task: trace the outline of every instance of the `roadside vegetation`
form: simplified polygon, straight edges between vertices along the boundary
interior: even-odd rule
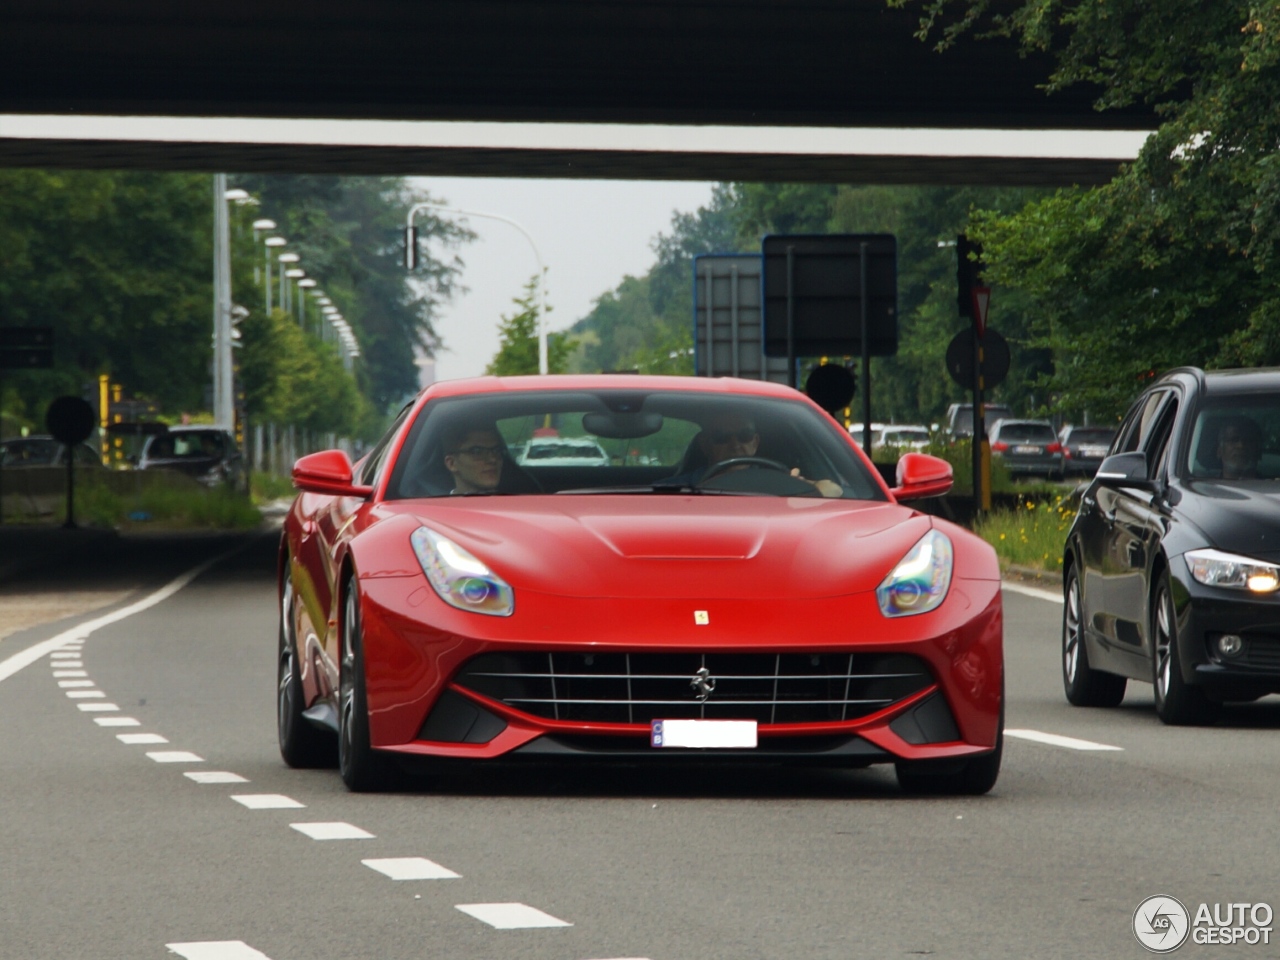
[[[973,525],[974,531],[993,546],[1003,567],[1014,565],[1055,573],[1061,572],[1062,555],[1066,534],[1075,516],[1076,508],[1074,498],[1059,496],[1052,499],[1025,499],[1016,508],[995,510],[979,518]]]

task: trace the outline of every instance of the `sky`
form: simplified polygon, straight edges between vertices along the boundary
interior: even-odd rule
[[[412,182],[451,206],[475,212],[495,214],[518,222],[533,239],[547,272],[550,331],[565,329],[587,314],[598,297],[616,288],[626,275],[644,275],[656,260],[650,243],[657,234],[669,231],[673,211],[690,212],[709,202],[713,184],[704,182],[438,178],[414,178]],[[536,273],[536,260],[530,243],[516,228],[499,221],[470,216],[468,224],[478,238],[458,251],[465,265],[460,282],[466,289],[441,309],[435,326],[445,345],[436,358],[436,380],[481,375],[497,350],[500,316],[513,313],[513,298],[521,295],[524,284]]]

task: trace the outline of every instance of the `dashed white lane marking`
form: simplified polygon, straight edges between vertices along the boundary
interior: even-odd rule
[[[204,784],[245,783],[251,781],[240,775],[226,771],[185,771],[184,776],[197,783]]]
[[[204,762],[203,758],[194,753],[186,751],[151,751],[146,753],[147,757],[158,763],[199,763]]]
[[[1005,729],[1005,735],[1049,745],[1083,751],[1123,751],[1124,748],[1030,729]]]
[[[58,687],[62,689],[87,688],[95,687],[95,683],[92,680],[84,679],[78,680],[58,680]],[[83,676],[88,676],[82,671],[79,673]]]
[[[128,727],[141,726],[141,722],[135,718],[129,717],[100,717],[94,719],[94,723],[103,727]]]
[[[77,705],[79,710],[86,712],[112,712],[119,711],[119,706],[113,703],[82,703]]]
[[[212,566],[247,546],[251,541],[246,540],[243,544],[210,559],[179,576],[158,590],[125,607],[75,626],[45,641],[33,645],[0,661],[0,683],[27,666],[57,651],[79,651],[85,639],[99,629],[151,608],[174,594]]]
[[[276,794],[253,794],[249,795],[232,795],[231,799],[252,810],[274,809],[290,809],[305,808],[306,805],[287,796]]]
[[[366,839],[373,839],[375,835],[349,823],[343,822],[308,822],[289,824],[292,828],[315,840]]]
[[[188,960],[271,960],[266,955],[240,941],[211,941],[207,942],[173,943],[165,945],[170,951]]]
[[[126,734],[116,734],[118,740],[125,744],[162,744],[170,742],[164,736],[152,733],[126,733]]]
[[[428,859],[419,857],[366,859],[360,862],[376,871],[381,873],[394,880],[447,879],[460,878],[460,875]]]
[[[87,672],[83,670],[76,670],[68,669],[66,670],[54,670],[52,674],[53,678],[84,678],[88,676]]]
[[[94,689],[95,690],[72,690],[66,691],[66,697],[74,699],[90,699],[105,698],[106,694],[103,691]]]
[[[1002,589],[1027,596],[1059,604],[1063,604],[1063,596],[1059,593],[1005,581],[1007,582],[1002,582]]]
[[[516,929],[572,926],[573,924],[559,919],[537,909],[521,903],[489,903],[487,904],[467,904],[455,905],[457,909],[497,929]]]
[[[79,652],[72,650],[64,650],[60,649],[49,654],[51,660],[58,660],[77,659],[81,656]]]

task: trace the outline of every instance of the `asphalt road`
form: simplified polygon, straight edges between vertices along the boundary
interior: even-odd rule
[[[1280,824],[1273,806],[1280,781],[1280,698],[1235,708],[1213,729],[1163,728],[1152,714],[1149,687],[1137,684],[1117,711],[1074,710],[1062,699],[1058,663],[1058,603],[1007,591],[1008,726],[1121,749],[1086,749],[1010,736],[999,785],[983,799],[919,799],[901,795],[890,771],[622,769],[485,771],[420,782],[391,795],[349,795],[334,770],[294,771],[282,765],[275,742],[273,541],[261,537],[169,597],[54,651],[48,641],[98,614],[18,632],[0,645],[0,958],[125,960],[182,956],[195,960],[400,960],[446,957],[474,960],[750,960],[915,957],[1146,957],[1130,929],[1134,909],[1148,895],[1169,894],[1188,904],[1266,901],[1280,908]],[[233,544],[211,542],[139,574],[134,601],[168,577]],[[1280,956],[1280,945],[1201,946],[1188,942],[1179,955],[1256,958]],[[316,824],[345,824],[369,835],[351,839],[312,839]],[[458,875],[396,881],[364,861],[389,869]]]

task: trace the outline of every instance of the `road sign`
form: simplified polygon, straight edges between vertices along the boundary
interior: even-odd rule
[[[51,327],[0,327],[0,369],[44,369],[53,367],[53,331]]]
[[[999,332],[989,328],[982,339],[984,389],[991,389],[1004,381],[1009,371],[1011,357],[1008,343]],[[952,338],[946,353],[946,363],[949,374],[958,384],[970,390],[974,384],[973,372],[974,364],[974,338],[971,330],[963,330]]]
[[[761,256],[754,254],[700,255],[694,258],[694,345],[695,373],[700,376],[731,376],[790,384],[786,359],[765,357],[762,344],[761,284]]]
[[[992,290],[988,287],[972,287],[971,292],[971,302],[972,316],[980,338],[984,336],[987,322],[988,311]]]

